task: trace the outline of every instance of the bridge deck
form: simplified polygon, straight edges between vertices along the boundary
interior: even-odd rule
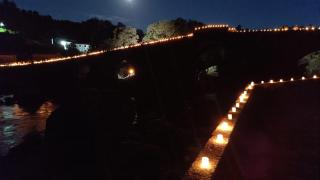
[[[229,144],[214,174],[213,179],[225,179],[229,180],[236,179],[254,180],[285,179],[309,179],[314,180],[320,178],[320,167],[319,163],[320,157],[320,136],[319,132],[320,126],[320,93],[319,95],[320,85],[319,81],[306,81],[283,85],[281,84],[256,88],[251,100],[242,112],[232,136]]]

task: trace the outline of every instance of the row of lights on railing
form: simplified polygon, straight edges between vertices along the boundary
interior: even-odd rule
[[[74,60],[91,56],[95,56],[100,55],[104,53],[117,51],[131,48],[138,47],[146,45],[151,45],[163,43],[171,41],[180,40],[185,38],[189,38],[193,37],[193,33],[183,36],[179,36],[152,41],[140,43],[132,45],[124,46],[119,47],[108,50],[97,51],[86,54],[77,55],[73,56],[68,56],[64,57],[47,59],[41,60],[35,60],[37,61],[32,60],[24,61],[9,63],[0,64],[0,68],[8,67],[25,66],[29,65],[38,64],[52,63],[57,62],[70,60]]]
[[[226,117],[220,123],[214,131],[212,136],[209,140],[204,148],[200,153],[198,157],[195,161],[192,166],[186,174],[185,179],[209,179],[211,178],[226,147],[229,141],[228,137],[229,138],[234,128],[237,118],[234,116],[239,113],[244,106],[248,100],[252,91],[256,86],[268,84],[284,83],[287,82],[302,81],[316,79],[320,79],[317,75],[312,75],[314,76],[308,78],[304,76],[297,79],[291,78],[288,80],[280,79],[278,82],[272,79],[267,82],[263,81],[259,83],[252,82],[246,86],[245,90],[241,94],[237,99],[234,105],[230,110]]]
[[[205,29],[218,28],[227,28],[230,26],[227,24],[211,24],[209,25],[202,26],[200,27],[196,27],[194,30],[196,31]]]
[[[236,32],[240,33],[251,32],[286,32],[291,30],[292,31],[313,31],[320,30],[320,25],[319,27],[311,26],[303,27],[295,26],[291,28],[287,27],[279,28],[256,29],[238,30],[234,27],[229,27],[229,25],[223,24],[219,25],[208,25],[200,27],[195,28],[195,32],[196,31],[207,29],[225,29],[230,32]]]
[[[234,32],[238,32],[242,33],[249,32],[280,32],[295,31],[313,31],[320,30],[320,26],[319,28],[313,27],[306,27],[302,28],[293,28],[291,29],[287,28],[283,28],[267,29],[251,29],[247,30],[233,31]]]
[[[189,38],[193,37],[193,35],[195,34],[191,33],[190,34],[182,36],[177,36],[169,38],[166,38],[158,40],[145,42],[139,43],[132,45],[118,47],[110,50],[110,51],[114,51],[126,49],[137,47],[139,47],[145,45],[151,45],[156,44],[163,43],[171,41],[180,40],[185,38]]]
[[[229,138],[234,128],[237,118],[237,116],[240,112],[247,102],[253,89],[256,84],[250,83],[245,89],[237,99],[236,101],[229,111],[225,118],[222,119],[222,120],[212,134],[212,136],[209,140],[204,148],[185,176],[185,179],[210,179],[215,170],[220,159],[229,141]]]
[[[303,80],[312,79],[316,79],[320,78],[316,75],[311,76],[313,77],[308,78],[304,76],[300,77],[302,78],[297,79],[293,78],[293,77],[287,80],[281,79],[278,80],[278,81],[271,79],[268,81],[262,81],[256,85],[271,84],[280,83],[291,82],[292,82],[300,80],[305,81]]]
[[[90,56],[100,55],[101,54],[109,52],[121,50],[138,47],[143,46],[151,45],[173,41],[182,39],[186,38],[190,38],[194,36],[194,33],[190,33],[190,34],[182,36],[179,36],[152,41],[139,43],[133,45],[123,46],[115,48],[108,50],[97,51],[86,54],[71,56],[56,58],[40,60],[34,61],[35,60],[30,60],[17,62],[0,64],[0,68],[3,67],[28,66],[26,65],[38,64],[51,63],[70,60],[73,60]],[[225,24],[215,24],[213,25],[208,25],[200,27],[195,28],[194,30],[197,31],[205,29],[209,29],[226,28],[230,32],[238,32],[242,33],[247,32],[282,32],[289,31],[290,29],[286,27],[287,28],[282,28],[270,29],[254,30],[256,29],[250,30],[242,30],[238,31],[233,27],[229,27],[229,25]],[[313,27],[295,27],[291,30],[298,31],[311,31],[320,30],[320,26],[319,28]]]

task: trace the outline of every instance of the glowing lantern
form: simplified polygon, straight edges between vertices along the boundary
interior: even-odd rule
[[[251,86],[254,86],[256,84],[253,82],[251,82]]]
[[[253,88],[252,84],[251,86],[250,84],[247,88],[247,89],[252,90]]]
[[[314,74],[313,79],[317,79],[318,78],[316,74],[315,76]]]
[[[261,80],[261,84],[264,84],[266,82],[262,81]]]
[[[236,103],[236,107],[239,108],[240,108],[240,103]]]
[[[268,81],[271,83],[274,83],[274,81],[272,80]]]
[[[246,95],[247,95],[247,91],[244,91],[243,94]]]
[[[240,103],[244,103],[245,101],[243,96],[241,95],[239,98]]]
[[[279,83],[280,81],[282,84],[283,80],[284,79],[280,79]]]
[[[294,81],[294,78],[291,78],[290,81]]]
[[[219,130],[224,131],[231,131],[232,129],[232,127],[227,123],[229,122],[222,122],[218,127]]]
[[[128,71],[128,72],[130,76],[134,76],[135,74],[135,70],[132,68],[131,67]]]
[[[244,99],[247,99],[249,97],[244,93],[240,96]]]
[[[233,113],[237,112],[237,108],[236,107],[232,107],[232,112],[235,112]]]
[[[210,162],[208,157],[202,157],[201,160],[200,168],[203,169],[210,169],[211,167]]]
[[[218,134],[216,137],[215,142],[218,144],[225,144],[226,142],[222,134]]]
[[[232,120],[233,117],[232,114],[228,114],[228,120]]]
[[[304,80],[307,78],[303,77],[300,79]]]

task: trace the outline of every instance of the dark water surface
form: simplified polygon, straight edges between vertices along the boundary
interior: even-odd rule
[[[46,121],[50,114],[55,110],[56,106],[55,104],[49,101],[45,101],[35,112],[31,113],[27,111],[23,108],[17,104],[9,105],[0,105],[0,156],[4,156],[11,148],[17,145],[23,141],[23,137],[32,132],[44,132],[46,125]]]

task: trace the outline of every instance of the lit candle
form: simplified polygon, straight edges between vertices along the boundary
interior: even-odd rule
[[[291,78],[290,81],[294,81],[294,78]]]
[[[222,134],[218,134],[216,137],[215,142],[218,144],[225,144],[226,142]]]
[[[128,71],[129,75],[131,76],[135,75],[135,70],[132,68],[131,67]]]
[[[307,78],[303,77],[300,79],[304,80]]]
[[[202,157],[201,160],[200,168],[203,169],[210,169],[211,167],[210,162],[208,157]]]
[[[274,81],[272,80],[270,80],[270,83],[274,83]]]
[[[227,123],[229,122],[224,122],[226,121],[222,122],[218,127],[218,130],[225,131],[231,131],[232,129],[232,127]]]
[[[318,78],[317,75],[314,75],[313,78],[316,79]]]
[[[240,103],[236,103],[236,107],[239,108],[240,108]]]
[[[237,110],[237,108],[236,107],[232,107],[232,112],[234,112],[234,114]]]
[[[261,84],[264,84],[266,82],[262,81],[261,80]]]
[[[243,96],[241,95],[239,98],[240,103],[244,103],[245,101]]]
[[[253,88],[252,84],[251,86],[250,84],[247,88],[247,89],[252,90]]]
[[[232,114],[228,114],[228,120],[232,120],[233,117]]]
[[[283,81],[283,79],[280,79],[281,84]]]

